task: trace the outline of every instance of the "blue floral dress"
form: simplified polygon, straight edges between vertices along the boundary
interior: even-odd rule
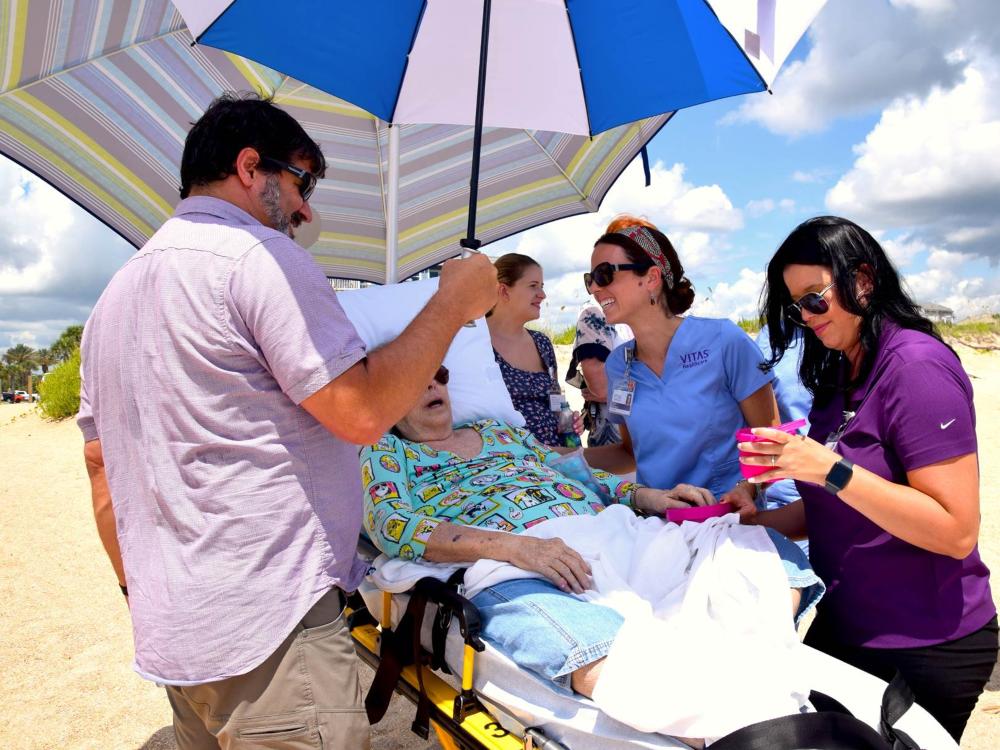
[[[515,367],[509,363],[494,349],[494,355],[515,408],[523,415],[526,421],[526,427],[539,442],[550,446],[558,444],[558,414],[552,411],[550,403],[550,395],[553,389],[553,375],[556,371],[556,359],[553,345],[543,333],[528,329],[545,368],[546,372],[530,372]]]

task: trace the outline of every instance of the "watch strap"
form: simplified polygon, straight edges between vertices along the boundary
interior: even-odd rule
[[[854,463],[845,458],[841,458],[830,470],[825,479],[825,489],[832,494],[836,495],[845,488],[853,476],[853,471]]]

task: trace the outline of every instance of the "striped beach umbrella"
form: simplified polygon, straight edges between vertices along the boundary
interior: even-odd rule
[[[484,126],[533,129],[594,136],[622,125],[713,100],[765,89],[826,0],[325,0],[174,0],[199,43],[242,54],[351,102],[382,119],[396,123],[470,124],[474,126],[467,233],[461,245],[474,249],[481,243],[475,238],[480,141]]]
[[[402,125],[389,128],[382,118],[241,56],[197,44],[169,0],[15,0],[4,4],[0,40],[0,152],[46,180],[136,246],[141,246],[172,212],[179,199],[179,165],[186,132],[215,96],[226,90],[262,90],[301,122],[329,158],[328,177],[320,182],[310,202],[322,228],[310,250],[327,275],[380,282],[399,280],[458,253],[466,224],[473,131],[469,125]],[[661,116],[622,126],[597,137],[512,128],[487,128],[483,134],[479,224],[481,238],[490,242],[552,219],[595,210],[613,181],[669,117]],[[396,208],[389,206],[390,181],[398,187]]]

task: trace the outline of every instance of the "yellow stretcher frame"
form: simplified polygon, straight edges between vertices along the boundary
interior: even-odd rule
[[[430,704],[430,722],[444,750],[532,750],[539,747],[548,750],[567,750],[563,745],[547,737],[539,729],[527,728],[522,737],[509,731],[476,699],[468,700],[472,690],[476,650],[467,643],[464,650],[460,692],[429,668],[430,654],[422,650],[423,665],[419,675],[417,664],[404,667],[394,691],[417,705],[421,694],[421,680]],[[359,658],[375,670],[379,667],[383,631],[390,630],[389,614],[392,610],[392,593],[382,591],[382,622],[376,622],[362,607],[361,595],[351,596],[346,613]],[[359,543],[359,555],[372,560],[379,553],[363,536]]]

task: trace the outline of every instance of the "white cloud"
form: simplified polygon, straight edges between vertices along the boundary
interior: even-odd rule
[[[818,170],[805,171],[797,170],[792,173],[791,179],[795,182],[807,184],[820,182],[823,178],[823,174]]]
[[[764,272],[757,272],[743,267],[739,272],[737,280],[733,282],[720,282],[697,297],[691,313],[711,317],[724,317],[736,320],[743,318],[757,318],[761,292],[765,278]]]
[[[904,285],[916,301],[942,304],[952,309],[958,319],[989,313],[1000,312],[1000,279],[995,274],[983,275],[984,260],[972,254],[953,251],[929,244],[918,238],[903,235],[896,238],[879,237],[880,242],[903,275]],[[923,271],[905,270],[922,266]]]
[[[926,254],[930,248],[926,243],[909,235],[905,235],[897,239],[885,239],[876,234],[882,246],[897,269],[902,270],[910,266],[917,257]]]
[[[960,266],[953,268],[931,268],[916,274],[910,274],[905,277],[906,285],[914,299],[920,302],[932,302],[945,305],[953,310],[957,319],[959,319],[1000,312],[1000,286],[995,278],[987,278],[983,276],[966,276],[967,269]]]
[[[964,72],[962,80],[951,89],[934,89],[925,97],[909,97],[892,102],[863,143],[855,147],[857,160],[826,195],[828,208],[880,229],[916,227],[930,243],[949,245],[950,249],[978,252],[994,258],[1000,257],[1000,152],[1000,105],[994,95],[1000,82],[1000,61],[980,51]]]
[[[544,323],[555,328],[572,322],[586,297],[580,274],[588,269],[593,245],[615,215],[627,213],[644,217],[662,229],[672,241],[688,276],[692,278],[723,263],[720,251],[728,247],[725,235],[744,227],[743,212],[735,207],[720,185],[694,185],[684,178],[684,164],[675,164],[668,168],[658,161],[651,168],[651,187],[645,187],[642,166],[634,161],[607,194],[599,212],[571,217],[536,228],[488,247],[487,251],[492,257],[508,252],[521,252],[534,258],[544,267],[549,300],[543,309]]]
[[[773,199],[767,198],[764,199],[748,201],[745,210],[748,215],[755,218],[765,215],[773,211],[776,205]]]
[[[130,246],[52,188],[7,160],[0,158],[0,351],[20,342],[37,348],[47,346],[69,325],[82,323],[112,274],[134,250]]]
[[[902,95],[923,96],[935,86],[952,86],[960,77],[967,60],[964,49],[970,45],[995,47],[1000,26],[1000,4],[993,0],[874,0],[840,0],[827,3],[809,30],[811,48],[806,58],[786,65],[773,85],[774,96],[748,97],[740,107],[725,118],[724,122],[756,122],[776,133],[794,135],[822,130],[836,117],[876,111]]]
[[[776,201],[770,198],[765,199],[753,200],[748,201],[745,210],[746,214],[753,218],[758,218],[774,211],[778,210],[788,213],[795,211],[796,207],[795,199],[785,198]]]

